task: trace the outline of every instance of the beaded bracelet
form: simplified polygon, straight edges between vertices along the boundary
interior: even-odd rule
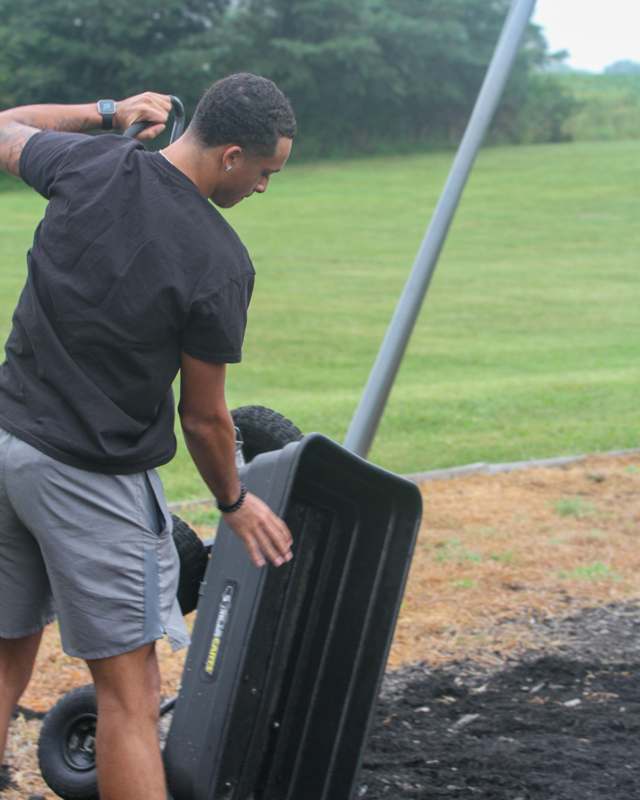
[[[216,501],[217,508],[223,513],[227,514],[232,513],[240,509],[243,504],[246,497],[248,491],[246,485],[241,482],[241,489],[239,499],[232,504],[228,505],[221,504],[219,501]]]

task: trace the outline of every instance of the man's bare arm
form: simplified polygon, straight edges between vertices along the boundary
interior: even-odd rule
[[[225,365],[202,362],[183,353],[181,361],[181,391],[179,409],[186,444],[201,475],[211,490],[222,504],[232,504],[239,498],[240,484],[235,464],[235,430],[224,399]],[[248,493],[239,509],[224,515],[225,520],[241,540],[255,565],[264,566],[265,559],[278,566],[291,559],[291,534],[285,523],[280,519],[255,495]]]
[[[47,104],[16,107],[0,112],[0,169],[19,177],[19,166],[20,156],[28,139],[40,130],[50,130],[66,132],[82,132],[97,129],[101,126],[102,120],[95,103],[74,105]],[[156,123],[140,133],[138,139],[151,139],[158,135],[164,128],[171,106],[170,96],[150,92],[146,92],[118,102],[114,123],[114,128],[124,130],[136,121],[147,121]]]
[[[29,138],[36,133],[38,129],[15,122],[11,121],[5,125],[0,125],[0,169],[19,178],[19,163],[21,154],[24,147]]]

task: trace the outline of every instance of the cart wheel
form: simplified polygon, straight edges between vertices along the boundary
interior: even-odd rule
[[[76,689],[63,696],[52,708],[45,717],[40,734],[38,748],[38,756],[41,773],[46,783],[58,796],[67,800],[99,800],[95,754],[95,739],[97,715],[97,706],[94,685],[87,685]]]
[[[288,419],[277,412],[262,406],[244,406],[230,411],[235,425],[240,431],[243,443],[243,455],[247,464],[257,455],[279,449],[292,442],[299,441],[304,434]]]
[[[208,552],[203,542],[187,523],[173,514],[173,537],[180,559],[180,577],[177,595],[181,610],[185,616],[195,610],[198,603],[200,586],[208,561]]]

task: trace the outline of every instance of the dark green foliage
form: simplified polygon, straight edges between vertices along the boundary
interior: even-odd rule
[[[509,0],[143,0],[120,0],[0,0],[0,103],[77,102],[104,96],[122,97],[148,88],[180,94],[191,111],[200,94],[214,79],[235,71],[252,71],[273,78],[290,97],[297,115],[303,151],[316,154],[453,143],[461,136],[510,5]],[[530,25],[494,129],[494,139],[512,141],[562,138],[559,132],[571,108],[570,98],[556,84],[533,77],[535,70],[550,58],[539,27]],[[530,118],[548,117],[544,124],[529,125]]]
[[[517,102],[510,105],[508,100],[503,106],[498,116],[497,124],[494,129],[494,139],[515,142],[562,142],[574,139],[567,124],[569,119],[582,107],[567,85],[557,79],[555,75],[547,73],[534,73],[527,81]]]
[[[43,102],[77,102],[93,100],[100,96],[124,97],[148,88],[166,92],[177,80],[183,93],[196,97],[211,80],[204,73],[202,61],[191,46],[201,44],[202,39],[221,17],[228,3],[208,0],[50,0],[38,0],[0,0],[0,98],[3,104]]]
[[[291,98],[299,119],[302,144],[307,152],[365,151],[398,146],[451,143],[459,139],[469,116],[510,5],[508,0],[335,0],[244,0],[230,17],[229,37],[236,45],[223,66],[230,70],[249,68],[268,75],[279,83]],[[536,95],[529,92],[532,72],[547,61],[547,47],[538,27],[531,25],[507,90],[497,131],[499,139],[525,139],[526,117],[521,113],[525,105],[532,106]],[[549,85],[545,97],[547,107],[553,104],[554,87]],[[557,91],[555,113],[561,115],[562,92]]]
[[[563,127],[571,138],[578,140],[615,140],[640,138],[640,81],[636,75],[620,73],[590,74],[577,72],[556,77],[563,91],[575,98],[577,107]]]

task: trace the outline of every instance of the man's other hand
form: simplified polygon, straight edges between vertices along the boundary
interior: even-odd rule
[[[237,511],[222,515],[225,521],[242,541],[246,548],[253,563],[258,567],[265,566],[265,558],[277,567],[291,560],[292,536],[287,526],[278,516],[274,514],[266,504],[255,495],[248,493],[241,507]]]
[[[150,92],[145,92],[117,102],[114,126],[119,130],[124,131],[133,124],[137,122],[149,122],[154,123],[139,133],[136,138],[142,140],[147,140],[155,138],[165,129],[167,120],[171,110],[171,100],[169,95]]]

